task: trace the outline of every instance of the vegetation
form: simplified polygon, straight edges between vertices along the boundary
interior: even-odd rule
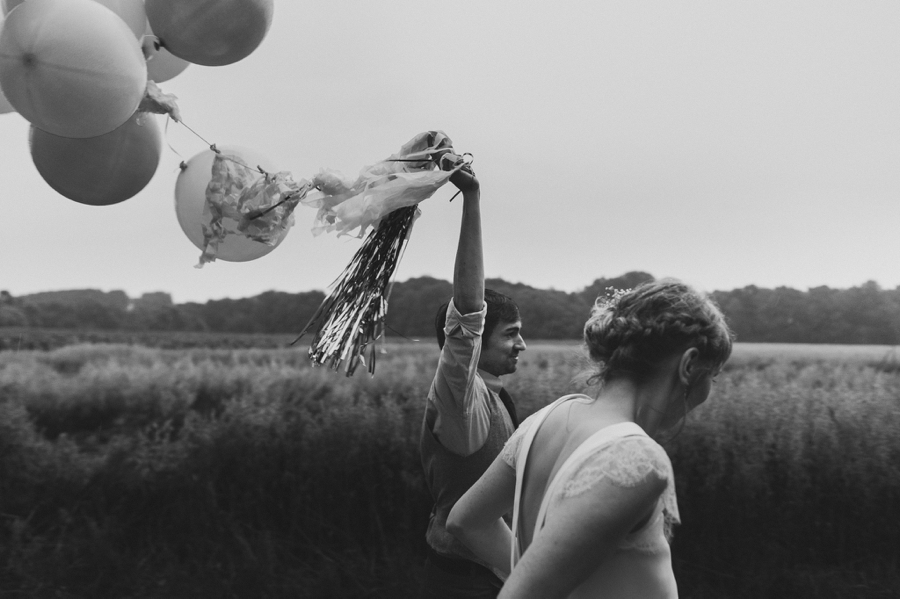
[[[304,328],[325,296],[319,291],[294,294],[270,291],[251,298],[214,300],[204,303],[174,304],[167,293],[149,293],[131,301],[122,291],[77,290],[34,294],[17,298],[0,291],[0,332],[3,327],[69,329],[136,332],[159,331],[214,332],[251,335],[269,334],[295,335]],[[873,281],[850,289],[815,288],[805,292],[783,287],[768,289],[752,286],[713,293],[742,342],[768,342],[870,344],[900,344],[900,289],[882,290]],[[578,339],[594,299],[611,288],[631,288],[653,276],[642,272],[631,272],[615,278],[599,278],[578,293],[539,289],[498,279],[487,280],[488,286],[516,298],[530,339]],[[387,334],[399,338],[433,339],[433,318],[437,307],[451,296],[450,282],[423,276],[393,285],[387,323]]]
[[[163,349],[124,345],[75,345],[49,351],[0,352],[0,596],[50,598],[411,597],[421,575],[424,530],[430,506],[416,449],[424,397],[437,356],[430,344],[388,345],[375,377],[347,377],[308,365],[304,352],[293,349]],[[683,432],[667,445],[675,467],[682,521],[672,550],[683,597],[893,597],[900,593],[900,522],[891,515],[900,501],[900,438],[900,361],[884,347],[850,348],[740,345],[708,402],[693,414]],[[583,363],[574,344],[531,344],[509,385],[525,416],[564,392],[576,390]]]

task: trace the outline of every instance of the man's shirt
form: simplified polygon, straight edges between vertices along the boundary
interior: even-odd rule
[[[481,353],[481,345],[487,308],[486,303],[480,311],[464,315],[459,313],[451,300],[449,304],[444,330],[446,337],[435,376],[428,397],[428,409],[434,409],[437,413],[432,431],[443,446],[454,453],[464,456],[472,454],[483,446],[490,430],[490,393],[497,394],[502,387],[500,378],[477,368]],[[504,420],[509,418],[504,409]]]

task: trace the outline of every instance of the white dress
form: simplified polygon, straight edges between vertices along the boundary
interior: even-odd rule
[[[669,541],[671,527],[679,521],[671,463],[663,448],[634,423],[626,422],[605,427],[588,438],[567,458],[550,483],[542,500],[533,537],[538,537],[547,514],[567,499],[584,493],[603,479],[622,487],[634,487],[652,473],[668,482],[648,522],[638,530],[625,537],[614,554],[598,566],[594,573],[571,594],[570,598],[596,597],[626,599],[677,599],[677,587],[672,569]],[[583,395],[564,396],[526,419],[509,440],[500,455],[505,462],[516,470],[517,483],[513,527],[512,564],[514,568],[522,551],[518,537],[519,505],[525,463],[532,440],[547,414],[564,401],[591,399]]]

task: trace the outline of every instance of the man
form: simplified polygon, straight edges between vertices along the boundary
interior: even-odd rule
[[[473,174],[461,169],[450,179],[463,193],[463,214],[454,270],[452,300],[439,309],[435,325],[442,354],[427,398],[420,445],[422,463],[434,504],[426,535],[429,548],[425,577],[425,596],[432,598],[495,598],[503,584],[494,573],[445,528],[446,517],[457,500],[484,472],[501,450],[517,424],[514,406],[499,377],[516,371],[519,353],[527,348],[520,334],[521,324],[517,306],[511,298],[484,288],[484,276],[480,211],[480,186]]]

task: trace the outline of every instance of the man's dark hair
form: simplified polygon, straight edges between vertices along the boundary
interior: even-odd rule
[[[506,323],[520,321],[520,315],[517,305],[513,299],[505,295],[486,288],[484,292],[484,298],[487,305],[487,311],[482,339],[482,345],[489,338],[497,324],[501,322]],[[445,340],[444,327],[449,303],[445,303],[438,309],[435,319],[435,330],[439,346],[442,350]]]

